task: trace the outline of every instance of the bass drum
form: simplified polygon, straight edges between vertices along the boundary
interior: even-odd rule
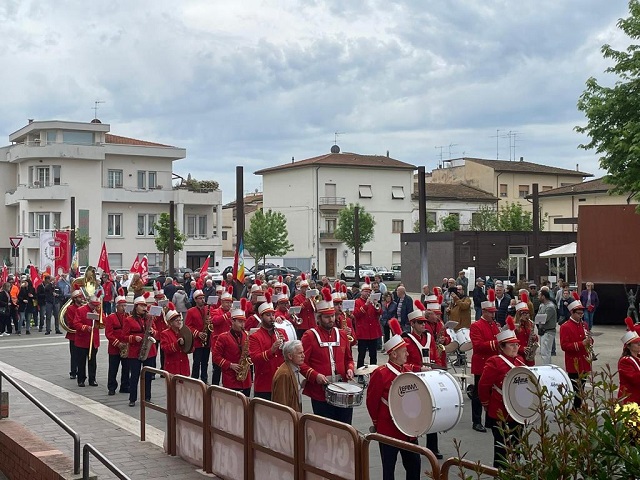
[[[561,402],[563,397],[573,392],[573,387],[567,373],[560,367],[552,365],[529,367],[515,367],[508,372],[503,383],[503,399],[508,414],[516,421],[521,424],[537,422],[540,417],[540,402],[544,403],[544,410],[548,413],[550,418],[554,418],[553,408]],[[537,394],[537,388],[546,388],[546,392],[541,399]]]
[[[388,405],[395,425],[405,436],[416,437],[427,433],[444,432],[455,427],[461,419],[463,411],[463,395],[458,381],[450,374],[442,370],[433,370],[431,371],[415,373],[409,372],[401,374],[395,378],[390,388]]]

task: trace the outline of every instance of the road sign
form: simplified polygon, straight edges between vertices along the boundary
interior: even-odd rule
[[[12,247],[17,248],[18,248],[23,238],[24,237],[9,237]]]

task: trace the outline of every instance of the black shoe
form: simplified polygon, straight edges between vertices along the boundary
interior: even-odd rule
[[[485,427],[481,424],[473,424],[473,430],[484,433],[487,431]]]
[[[85,387],[85,382],[79,382],[78,385],[78,387]]]
[[[78,377],[74,374],[70,374],[70,379],[75,379]]]
[[[16,331],[16,335],[21,336],[21,332],[19,330],[17,333]]]
[[[114,396],[115,394],[115,390],[109,390],[108,393],[109,396]]]
[[[99,386],[97,382],[93,381],[90,381],[89,384],[90,386],[95,387]]]
[[[40,332],[41,333],[43,329],[40,327],[39,329],[38,327],[38,332]]]
[[[147,402],[151,402],[151,398],[146,398],[145,401]]]
[[[129,407],[135,407],[135,403],[137,402],[133,401],[129,401]]]
[[[61,335],[63,334],[63,332],[58,330],[57,332],[56,330],[56,334]]]
[[[439,460],[443,459],[443,455],[442,454],[438,452],[434,452],[435,457]]]
[[[49,331],[45,332],[45,335],[50,335],[51,333],[52,332]]]
[[[30,335],[32,333],[30,331],[26,331],[26,335]]]

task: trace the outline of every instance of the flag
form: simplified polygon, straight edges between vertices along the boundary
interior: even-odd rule
[[[104,272],[110,273],[110,268],[108,260],[108,254],[106,248],[106,244],[107,243],[103,242],[101,253],[98,261],[97,266],[98,269],[102,269],[103,273]]]
[[[75,272],[77,272],[79,267],[79,261],[77,249],[75,242],[72,247],[71,262],[71,269]]]
[[[39,267],[42,272],[46,271],[51,272],[54,270],[56,251],[53,233],[55,232],[49,231],[40,231],[39,239],[40,243]]]
[[[130,272],[135,274],[136,273],[141,273],[140,269],[141,265],[138,254],[136,257],[130,269]]]
[[[54,264],[54,274],[58,275],[69,270],[70,262],[71,259],[69,253],[70,235],[70,231],[54,231],[54,249],[55,253]]]
[[[33,285],[34,289],[38,287],[42,281],[34,265],[30,265],[29,270],[30,277]]]
[[[243,246],[243,240],[241,239],[238,244],[236,248],[234,259],[233,272],[233,276],[238,282],[243,283],[244,281],[244,269]]]
[[[139,272],[142,280],[145,284],[147,283],[149,274],[148,265],[148,259],[146,254],[140,262]]]
[[[8,277],[9,271],[8,273],[8,268],[5,262],[3,261],[2,273],[1,274],[0,283],[3,284],[8,281]]]
[[[208,274],[208,270],[210,261],[210,255],[208,255],[200,270],[200,274],[199,276],[198,283],[200,284],[199,289],[200,287],[201,289],[204,284],[204,280],[207,274]]]

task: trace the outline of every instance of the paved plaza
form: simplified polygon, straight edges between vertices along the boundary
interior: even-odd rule
[[[107,345],[104,339],[98,354],[98,387],[78,387],[76,381],[69,379],[68,342],[60,335],[45,336],[36,332],[30,335],[0,337],[0,369],[17,379],[27,390],[51,409],[80,434],[83,443],[91,443],[133,479],[162,479],[166,478],[199,479],[206,475],[181,459],[166,455],[162,448],[164,437],[164,416],[152,410],[147,410],[147,442],[139,442],[139,407],[128,407],[128,394],[107,395],[106,381],[107,371]],[[465,406],[462,421],[452,430],[439,436],[440,450],[445,459],[456,455],[453,440],[461,441],[461,451],[468,459],[492,465],[492,437],[490,433],[479,433],[472,430],[470,400],[464,395]],[[10,418],[23,424],[72,458],[72,440],[60,428],[4,381],[3,389],[10,391]],[[594,326],[595,350],[600,356],[595,368],[601,368],[608,363],[615,369],[621,350],[620,338],[626,329],[622,326]],[[364,405],[355,409],[353,425],[360,432],[367,433],[371,422]],[[381,472],[378,449],[371,445],[371,479],[381,478]],[[163,379],[154,380],[153,401],[160,404],[165,403]],[[102,478],[115,478],[94,459],[90,467]],[[552,358],[555,364],[563,366],[563,356],[558,343],[558,356]],[[311,412],[310,401],[304,396],[303,412]],[[378,363],[384,363],[386,356],[379,354]],[[397,472],[402,472],[400,457]],[[419,444],[425,445],[422,437]]]

